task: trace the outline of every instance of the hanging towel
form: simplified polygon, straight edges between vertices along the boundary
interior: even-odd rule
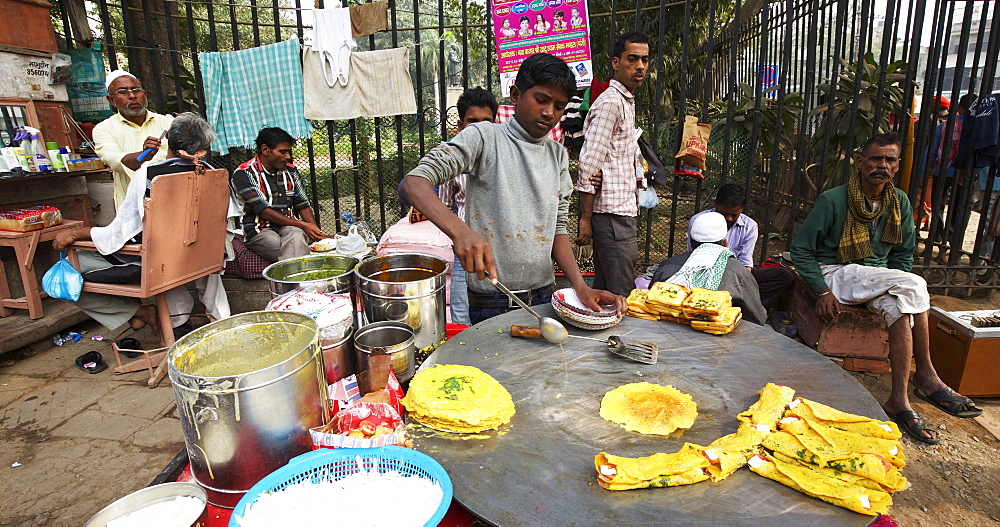
[[[298,138],[311,136],[312,126],[303,116],[302,68],[299,58],[300,43],[296,37],[283,42],[251,49],[229,52],[204,52],[199,54],[207,108],[207,120],[216,132],[216,140],[212,146],[213,150],[226,153],[230,147],[254,146],[258,131],[264,127],[278,127]]]
[[[349,8],[331,8],[327,9],[314,9],[314,44],[313,48],[319,53],[322,60],[322,69],[327,85],[332,87],[336,81],[342,86],[347,86],[350,72],[350,57],[352,48],[356,48],[357,44],[351,34],[351,17]],[[331,71],[327,74],[327,65]]]
[[[417,110],[414,89],[408,67],[409,51],[407,47],[351,53],[352,78],[347,86],[328,87],[322,79],[319,53],[305,46],[303,55],[304,70],[305,114],[308,119],[323,120],[342,120],[360,117],[383,117],[397,115],[415,114]]]
[[[396,48],[355,53],[351,57],[351,68],[358,75],[356,84],[360,98],[362,115],[366,117],[380,117],[398,115],[416,114],[417,110],[414,87],[409,72],[409,47]]]
[[[318,120],[347,120],[361,117],[361,106],[356,94],[358,81],[358,76],[354,75],[352,81],[346,86],[335,84],[331,87],[326,84],[322,71],[323,65],[319,52],[306,45],[303,49],[303,72],[304,114],[307,119]]]
[[[373,2],[349,7],[350,13],[352,36],[356,38],[368,36],[380,31],[386,31],[388,28],[387,16],[388,4],[387,0]]]

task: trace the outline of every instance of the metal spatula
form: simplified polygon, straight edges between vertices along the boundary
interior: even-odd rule
[[[658,356],[658,346],[652,343],[635,339],[629,337],[611,336],[605,339],[573,335],[568,336],[572,338],[591,340],[605,343],[609,351],[614,354],[634,361],[649,364],[656,364]],[[542,338],[541,330],[537,327],[517,325],[511,325],[511,335],[515,337]]]

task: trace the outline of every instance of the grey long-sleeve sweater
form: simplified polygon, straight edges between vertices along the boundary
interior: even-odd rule
[[[551,255],[554,236],[567,233],[569,200],[573,187],[568,170],[568,157],[564,147],[547,138],[533,138],[513,118],[501,124],[479,123],[468,126],[453,139],[431,150],[408,175],[422,177],[437,186],[462,173],[467,174],[466,223],[490,242],[496,261],[500,280],[512,290],[532,289],[552,284],[554,271]],[[470,290],[482,292],[492,292],[496,289],[487,281],[480,281],[471,273],[466,274]]]

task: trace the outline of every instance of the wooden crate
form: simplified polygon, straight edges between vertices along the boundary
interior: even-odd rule
[[[970,325],[967,319],[958,318],[965,314],[972,313],[983,315],[993,314],[992,310],[980,312],[947,312],[933,306],[929,314],[931,358],[935,368],[943,381],[958,392],[968,396],[993,397],[1000,396],[1000,376],[995,372],[1000,362],[1000,328],[977,328]]]

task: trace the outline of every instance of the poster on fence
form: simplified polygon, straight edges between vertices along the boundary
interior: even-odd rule
[[[586,0],[492,0],[493,27],[497,53],[502,96],[508,97],[520,64],[530,55],[543,52],[558,56],[567,62],[576,76],[578,88],[583,89],[589,86],[593,78],[593,70],[589,36],[589,22]]]

